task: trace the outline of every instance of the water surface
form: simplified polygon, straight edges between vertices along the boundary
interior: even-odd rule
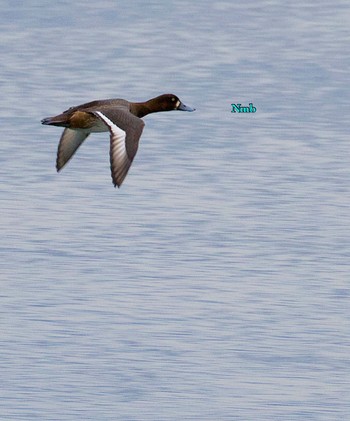
[[[95,4],[81,0],[53,2],[29,0],[21,7],[4,1],[0,18],[1,58],[0,226],[0,326],[0,418],[6,420],[306,420],[336,420],[349,418],[349,316],[350,154],[347,119],[349,108],[348,3],[344,1],[283,4],[277,1],[170,3],[134,1],[122,6],[107,0]],[[137,156],[121,190],[112,187],[108,158],[109,140],[105,133],[91,136],[60,175],[55,172],[55,157],[60,129],[39,125],[42,118],[88,100],[115,97],[141,101],[164,92],[175,92],[185,103],[197,109],[195,113],[174,112],[148,116]],[[256,114],[231,114],[231,102],[256,106]]]

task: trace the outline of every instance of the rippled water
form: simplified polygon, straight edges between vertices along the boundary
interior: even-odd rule
[[[350,159],[348,120],[349,103],[349,2],[330,2],[226,1],[128,2],[128,5],[106,0],[96,3],[81,0],[52,2],[28,0],[22,7],[3,0],[0,18],[1,52],[0,235],[0,420],[344,420],[350,417],[349,353]],[[148,116],[138,155],[120,191],[113,188],[110,177],[107,134],[92,134],[62,173],[55,173],[55,157],[60,129],[40,126],[40,119],[91,99],[117,97],[140,101],[165,92],[175,92],[186,104],[196,107],[196,113],[174,112]],[[257,108],[256,114],[231,114],[231,103],[252,104]]]

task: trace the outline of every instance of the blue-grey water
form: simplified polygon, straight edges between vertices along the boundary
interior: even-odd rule
[[[65,1],[29,0],[19,3],[2,0],[0,18],[0,180],[0,420],[41,420],[240,420],[350,420],[350,150],[349,127],[350,6],[347,0],[282,2],[275,0],[173,2],[151,1]],[[92,99],[118,97],[140,102],[165,92],[175,93],[188,105],[196,107],[196,113],[171,112],[147,116],[139,152],[121,189],[113,189],[109,166],[109,134],[92,134],[60,175],[55,172],[55,156],[61,129],[40,125],[41,119]],[[231,113],[231,103],[254,104],[257,113]]]

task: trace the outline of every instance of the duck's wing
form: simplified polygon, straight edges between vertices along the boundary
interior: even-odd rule
[[[87,132],[74,130],[67,128],[63,131],[58,147],[57,153],[56,168],[59,172],[64,166],[71,158],[79,147],[87,137],[90,134]]]
[[[103,109],[103,106],[100,111],[93,111],[91,112],[101,120],[108,128],[110,132],[110,157],[111,173],[114,186],[120,187],[127,174],[138,149],[139,140],[143,131],[144,123],[141,119],[135,116],[128,111],[121,108],[117,109]]]

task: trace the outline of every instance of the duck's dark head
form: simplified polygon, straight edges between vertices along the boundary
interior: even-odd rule
[[[177,96],[173,94],[163,94],[165,95],[161,95],[156,98],[154,98],[158,104],[160,109],[158,110],[161,111],[171,111],[175,110],[184,111],[193,111],[196,109],[194,108],[188,107],[187,105],[183,104]]]
[[[161,106],[161,111],[169,111],[174,110],[187,111],[191,112],[196,110],[195,109],[185,105],[180,100],[176,95],[172,94],[165,94],[155,98],[159,101],[157,101]]]
[[[180,100],[176,95],[172,94],[164,94],[157,97],[151,99],[143,103],[134,103],[132,107],[131,112],[139,117],[142,117],[150,113],[168,111],[177,110],[190,112],[195,111],[195,109],[185,105]]]

